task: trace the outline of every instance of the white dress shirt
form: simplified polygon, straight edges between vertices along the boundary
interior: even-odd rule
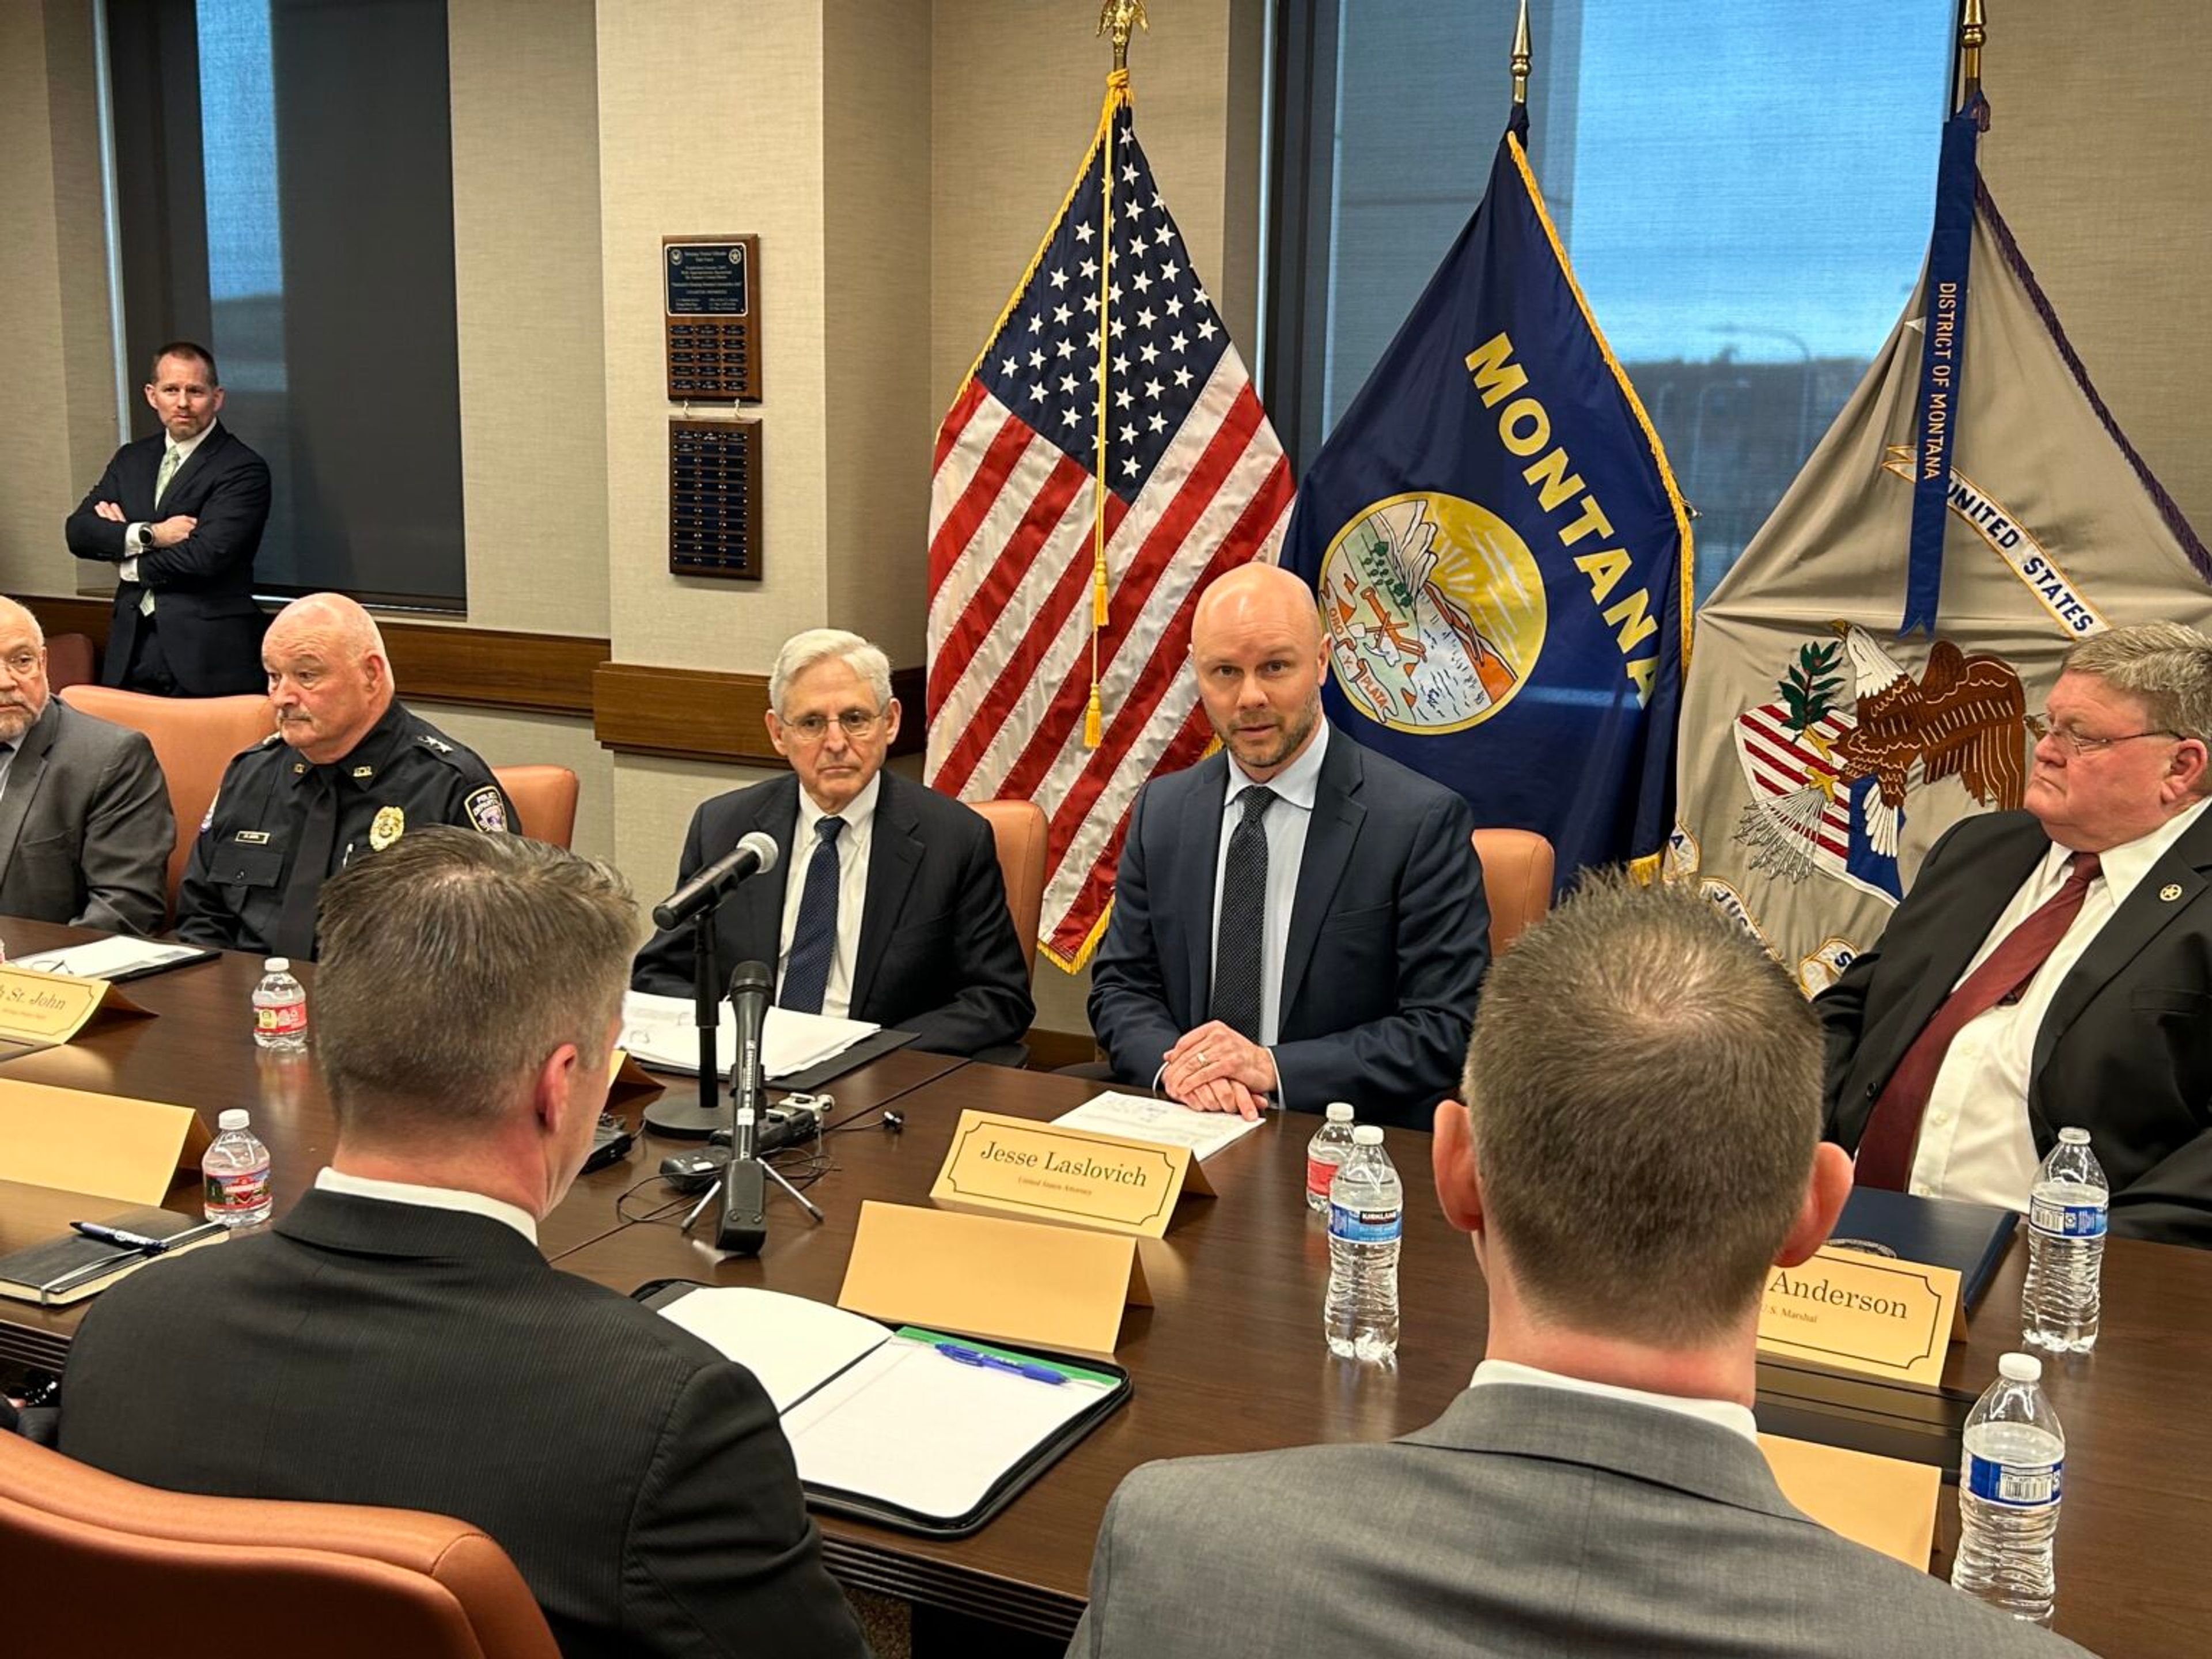
[[[826,1016],[845,1018],[849,1013],[852,982],[865,907],[872,821],[880,796],[882,775],[879,770],[837,815],[845,823],[836,846],[839,871],[836,933],[820,1012]],[[799,810],[787,874],[777,968],[777,984],[782,986],[792,951],[805,878],[819,840],[816,826],[826,816],[802,785],[799,791]]]
[[[2060,985],[2129,895],[2212,802],[2199,801],[2145,836],[2100,854],[2100,874],[2089,884],[2079,913],[2016,1002],[1988,1010],[1964,1026],[1951,1042],[1930,1091],[1911,1170],[1909,1190],[1917,1194],[1952,1198],[2026,1212],[2039,1162],[2026,1107],[2035,1040]],[[1961,984],[2014,929],[2060,890],[2069,872],[2072,851],[2054,843],[2021,886],[1960,975]]]
[[[326,1166],[317,1173],[315,1188],[374,1200],[410,1205],[483,1216],[511,1227],[535,1245],[538,1242],[537,1222],[526,1211],[502,1200],[468,1190],[419,1185],[352,1175]]]
[[[1486,1359],[1477,1365],[1470,1387],[1506,1384],[1549,1388],[1668,1411],[1711,1423],[1757,1443],[1757,1427],[1753,1411],[1735,1401],[1661,1394],[1568,1376],[1513,1362]]]
[[[172,484],[197,449],[214,429],[215,421],[211,421],[191,439],[180,443],[173,441],[165,443],[164,461],[173,453],[177,457],[170,481]],[[143,550],[149,544],[150,524],[143,522],[134,522],[126,526],[125,545]],[[118,575],[123,581],[138,580],[138,560],[136,553],[119,562]]]
[[[1279,1041],[1282,985],[1289,928],[1306,837],[1316,798],[1318,779],[1329,736],[1329,724],[1322,719],[1306,750],[1265,785],[1277,795],[1263,820],[1268,857],[1265,896],[1266,915],[1261,943],[1260,1045],[1271,1048]],[[1230,842],[1243,813],[1239,795],[1255,786],[1231,757],[1230,760],[1215,875],[1209,972],[1218,970],[1218,925]]]

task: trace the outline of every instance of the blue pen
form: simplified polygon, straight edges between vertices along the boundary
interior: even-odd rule
[[[1019,1362],[966,1346],[948,1343],[933,1344],[940,1354],[948,1358],[964,1364],[1015,1374],[1039,1382],[1057,1385],[1068,1380],[1064,1373],[1047,1365]]]

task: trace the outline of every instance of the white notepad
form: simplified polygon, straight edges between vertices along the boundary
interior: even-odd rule
[[[800,1297],[744,1287],[694,1289],[659,1311],[754,1372],[778,1410],[803,1482],[813,1488],[903,1510],[928,1522],[951,1522],[975,1512],[1002,1479],[1121,1384],[1109,1376],[935,1334],[890,1330],[873,1320]],[[1063,1380],[1042,1381],[1006,1367],[1018,1360]],[[945,1347],[983,1358],[983,1364],[948,1358]]]
[[[631,991],[624,994],[621,1046],[644,1064],[665,1070],[695,1073],[698,1064],[698,1035],[694,1000]],[[830,1058],[881,1028],[874,1023],[828,1017],[770,1006],[763,1030],[763,1068],[770,1080],[799,1073]],[[734,1018],[727,1000],[719,1005],[718,1053],[726,1066],[734,1041]]]
[[[1093,1097],[1052,1121],[1055,1123],[1111,1136],[1190,1147],[1195,1158],[1201,1162],[1261,1126],[1264,1119],[1247,1120],[1237,1115],[1196,1111],[1174,1100],[1109,1091]]]
[[[149,940],[125,935],[118,935],[79,945],[28,953],[14,959],[14,966],[76,977],[112,980],[131,974],[145,972],[209,954],[200,947]]]

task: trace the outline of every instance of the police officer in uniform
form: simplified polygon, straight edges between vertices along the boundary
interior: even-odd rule
[[[380,633],[362,607],[344,596],[324,592],[294,602],[271,623],[261,651],[278,731],[232,762],[200,831],[179,893],[177,935],[190,943],[307,959],[315,956],[315,908],[322,881],[353,860],[387,848],[412,829],[445,823],[492,833],[520,832],[514,809],[480,758],[399,704]]]

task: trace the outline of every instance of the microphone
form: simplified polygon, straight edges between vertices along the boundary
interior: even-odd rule
[[[780,849],[769,834],[756,830],[743,836],[730,854],[696,872],[652,912],[657,927],[672,930],[716,901],[726,887],[754,875],[774,872],[780,860]]]
[[[773,975],[765,963],[747,961],[735,968],[729,991],[736,1036],[730,1085],[732,1113],[731,1156],[723,1175],[722,1208],[717,1238],[718,1248],[738,1255],[756,1255],[765,1243],[765,1169],[757,1158],[757,1127],[765,1097],[762,1042]]]

